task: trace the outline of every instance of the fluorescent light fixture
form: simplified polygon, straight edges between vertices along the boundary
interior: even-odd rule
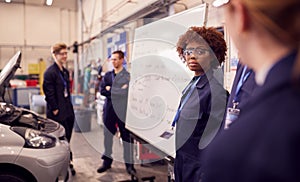
[[[53,0],[46,0],[46,4],[47,6],[51,6],[53,2]]]
[[[6,3],[10,3],[12,1],[10,0],[5,0]]]
[[[229,3],[230,0],[215,0],[212,5],[215,7],[220,7],[228,3]]]

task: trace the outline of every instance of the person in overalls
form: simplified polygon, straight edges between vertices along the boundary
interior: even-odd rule
[[[176,182],[197,182],[201,179],[202,159],[202,154],[219,130],[225,113],[227,98],[227,93],[222,85],[223,81],[223,77],[219,77],[215,75],[221,74],[220,69],[220,65],[224,62],[227,48],[222,34],[212,27],[190,27],[187,32],[180,37],[177,43],[177,51],[180,57],[185,61],[188,68],[194,72],[194,77],[183,91],[180,103],[172,125],[176,130],[175,140],[176,142],[176,154],[174,167],[175,179]]]
[[[264,182],[268,181],[277,182],[293,182],[300,181],[300,116],[299,112],[300,104],[300,28],[299,24],[300,10],[300,0],[295,0],[217,0],[212,4],[223,9],[225,21],[228,32],[239,51],[241,62],[251,68],[255,73],[255,80],[258,85],[254,92],[238,117],[233,123],[228,130],[221,132],[210,145],[205,157],[203,182]]]
[[[255,81],[255,74],[252,69],[249,68],[245,65],[241,64],[240,60],[237,66],[237,68],[236,73],[229,98],[228,97],[227,110],[225,120],[223,123],[224,127],[225,130],[230,128],[230,127],[238,117],[240,113],[243,109],[255,91],[257,85]]]
[[[106,98],[103,111],[104,133],[104,152],[102,156],[103,164],[97,170],[98,173],[102,173],[110,169],[113,161],[112,155],[113,137],[117,131],[116,124],[119,129],[123,143],[123,153],[126,170],[129,174],[137,173],[134,167],[132,143],[132,140],[130,136],[130,132],[125,128],[125,123],[127,106],[128,94],[128,90],[130,78],[129,72],[123,67],[124,55],[123,51],[116,51],[112,53],[110,60],[114,66],[113,70],[106,73],[103,78],[101,84],[101,95],[105,96]]]

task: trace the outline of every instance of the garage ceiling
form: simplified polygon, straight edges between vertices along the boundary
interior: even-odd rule
[[[75,11],[77,10],[77,0],[53,0],[52,8],[53,7],[57,7],[65,9],[67,9]],[[37,6],[46,6],[45,4],[46,0],[11,0],[11,3],[15,3],[28,5]],[[4,0],[0,0],[0,2],[4,3]]]

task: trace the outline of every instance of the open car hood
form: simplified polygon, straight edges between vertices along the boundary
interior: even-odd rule
[[[2,70],[0,74],[0,96],[4,101],[5,88],[9,86],[9,80],[13,78],[15,73],[18,68],[20,68],[21,57],[21,53],[19,50],[9,61],[6,65]]]
[[[8,103],[4,102],[0,102],[0,124],[8,125],[14,127],[16,126],[29,128],[52,134],[60,138],[64,139],[65,131],[63,127],[58,123],[50,119],[41,116],[31,111],[24,108],[20,108]],[[9,86],[9,81],[13,78],[16,71],[20,67],[21,57],[21,53],[19,50],[9,61],[3,69],[0,74],[0,96],[2,99],[4,101],[5,88]]]
[[[48,133],[52,133],[58,130],[60,126],[57,122],[47,119],[28,110],[23,108],[19,108],[12,105],[13,104],[9,104],[2,102],[0,102],[0,123],[11,126],[20,126],[33,129],[42,131]]]

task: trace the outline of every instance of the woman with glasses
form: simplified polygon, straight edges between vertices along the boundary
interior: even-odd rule
[[[204,179],[205,182],[253,182],[278,181],[291,182],[300,181],[300,117],[299,113],[300,103],[300,58],[299,54],[300,48],[300,0],[294,0],[216,0],[213,5],[222,7],[224,10],[225,20],[229,33],[238,49],[242,62],[255,71],[255,78],[258,85],[259,85],[245,106],[237,121],[230,129],[223,132],[212,142],[206,156]]]
[[[198,27],[190,27],[187,32],[180,37],[177,43],[177,51],[186,64],[189,69],[194,72],[194,77],[183,91],[180,103],[175,117],[172,126],[176,128],[176,155],[174,168],[175,174],[175,181],[179,182],[194,181],[199,181],[201,174],[201,166],[202,168],[201,156],[210,142],[214,137],[221,125],[225,110],[227,97],[227,94],[222,85],[223,81],[222,75],[219,78],[221,62],[224,62],[227,48],[222,34],[214,28]]]

